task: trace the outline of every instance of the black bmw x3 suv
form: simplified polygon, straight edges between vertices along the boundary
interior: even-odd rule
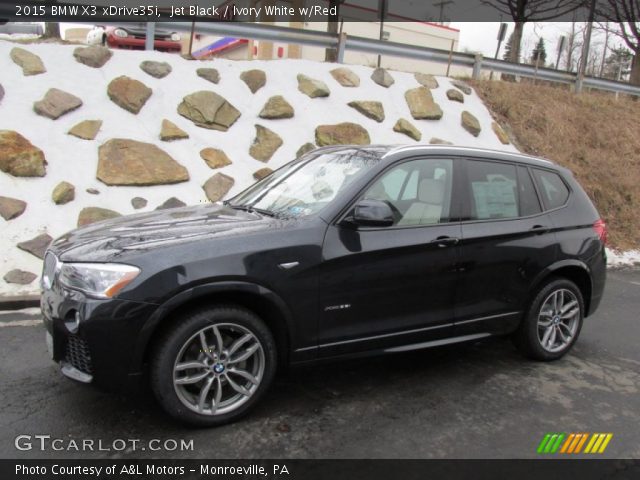
[[[518,154],[451,146],[343,146],[318,149],[288,164],[226,202],[133,215],[99,223],[69,232],[55,241],[45,256],[41,302],[50,353],[67,377],[113,390],[128,387],[146,377],[165,411],[177,418],[195,425],[216,425],[241,417],[265,394],[279,365],[306,364],[328,359],[417,349],[476,340],[493,335],[510,335],[522,353],[536,360],[556,360],[569,351],[578,338],[584,318],[593,313],[600,303],[606,276],[606,227],[590,200],[569,171],[545,160]]]

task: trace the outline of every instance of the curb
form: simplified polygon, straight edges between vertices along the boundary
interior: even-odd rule
[[[0,297],[0,311],[7,310],[19,310],[21,309],[39,307],[40,305],[40,295],[20,295],[18,296]]]

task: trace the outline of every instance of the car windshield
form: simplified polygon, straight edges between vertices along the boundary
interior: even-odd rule
[[[383,151],[372,149],[360,149],[355,148],[324,153],[311,154],[280,169],[235,197],[227,204],[235,208],[242,208],[276,216],[293,217],[304,217],[317,212],[332,201],[340,191],[381,158]]]

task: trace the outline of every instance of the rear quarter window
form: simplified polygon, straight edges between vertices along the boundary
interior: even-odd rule
[[[563,206],[567,201],[570,193],[568,188],[558,173],[533,168],[533,173],[546,210],[557,208]]]

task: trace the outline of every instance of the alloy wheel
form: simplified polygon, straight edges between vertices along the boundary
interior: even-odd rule
[[[256,336],[245,327],[231,323],[220,323],[204,327],[187,339],[178,353],[173,369],[173,382],[176,393],[181,402],[192,411],[204,415],[221,415],[235,410],[248,401],[257,390],[263,378],[265,369],[265,353],[262,345]]]
[[[578,330],[581,314],[579,302],[575,294],[567,289],[558,289],[549,294],[543,303],[539,311],[537,325],[538,339],[542,348],[551,353],[555,353],[563,350],[569,346],[573,340]]]

